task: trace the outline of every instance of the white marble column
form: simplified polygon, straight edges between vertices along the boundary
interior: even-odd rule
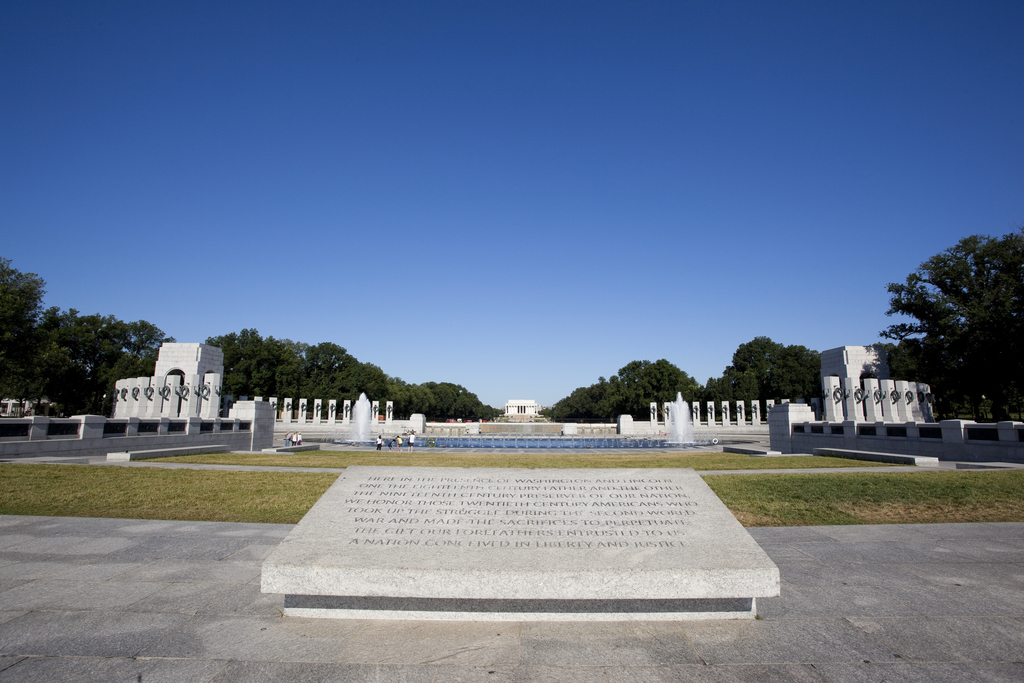
[[[834,376],[830,376],[822,378],[824,409],[824,420],[831,423],[836,423],[844,421],[842,402],[842,390],[839,377]]]
[[[869,423],[879,422],[883,421],[881,411],[882,395],[878,380],[873,378],[866,378],[863,380],[865,393],[864,402],[864,407],[865,421]]]

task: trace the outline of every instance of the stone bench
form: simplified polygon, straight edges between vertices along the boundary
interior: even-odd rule
[[[115,452],[107,452],[106,461],[128,461],[182,455],[189,455],[205,453],[219,453],[231,450],[228,445],[211,445],[207,446],[178,447]]]
[[[916,456],[887,453],[831,448],[815,448],[812,453],[817,456],[837,457],[869,461],[922,466],[939,466],[939,459],[935,457]]]
[[[725,446],[722,451],[726,453],[744,454],[753,457],[774,457],[783,455],[780,451],[751,447]]]
[[[307,445],[274,447],[262,449],[262,452],[267,453],[293,453],[303,451],[320,450],[321,448],[320,444],[311,444]]]

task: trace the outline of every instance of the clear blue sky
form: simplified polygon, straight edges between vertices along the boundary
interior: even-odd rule
[[[818,349],[875,342],[888,323],[886,283],[902,280],[923,261],[969,234],[1005,235],[1024,223],[1024,2],[536,2],[3,2],[0,9],[0,254],[48,281],[47,304],[153,323],[183,342],[244,329],[310,343],[332,341],[408,382],[453,381],[495,406],[517,397],[550,403],[634,360],[667,358],[702,382],[721,373],[738,344],[759,336]]]

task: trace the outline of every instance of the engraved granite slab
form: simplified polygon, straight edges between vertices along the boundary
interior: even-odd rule
[[[559,620],[753,618],[756,598],[779,596],[780,581],[777,567],[693,469],[546,469],[349,467],[262,565],[262,592],[285,594],[286,616],[375,618]]]

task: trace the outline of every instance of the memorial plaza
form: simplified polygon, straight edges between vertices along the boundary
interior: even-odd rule
[[[260,592],[262,566],[294,529],[294,525],[112,519],[2,516],[0,526],[0,681],[588,681],[1024,681],[1024,523],[930,524],[747,528],[748,533],[779,570],[781,595],[757,600],[757,619],[574,621],[517,620],[327,619],[287,616],[284,595]],[[104,466],[228,468],[143,461]]]

